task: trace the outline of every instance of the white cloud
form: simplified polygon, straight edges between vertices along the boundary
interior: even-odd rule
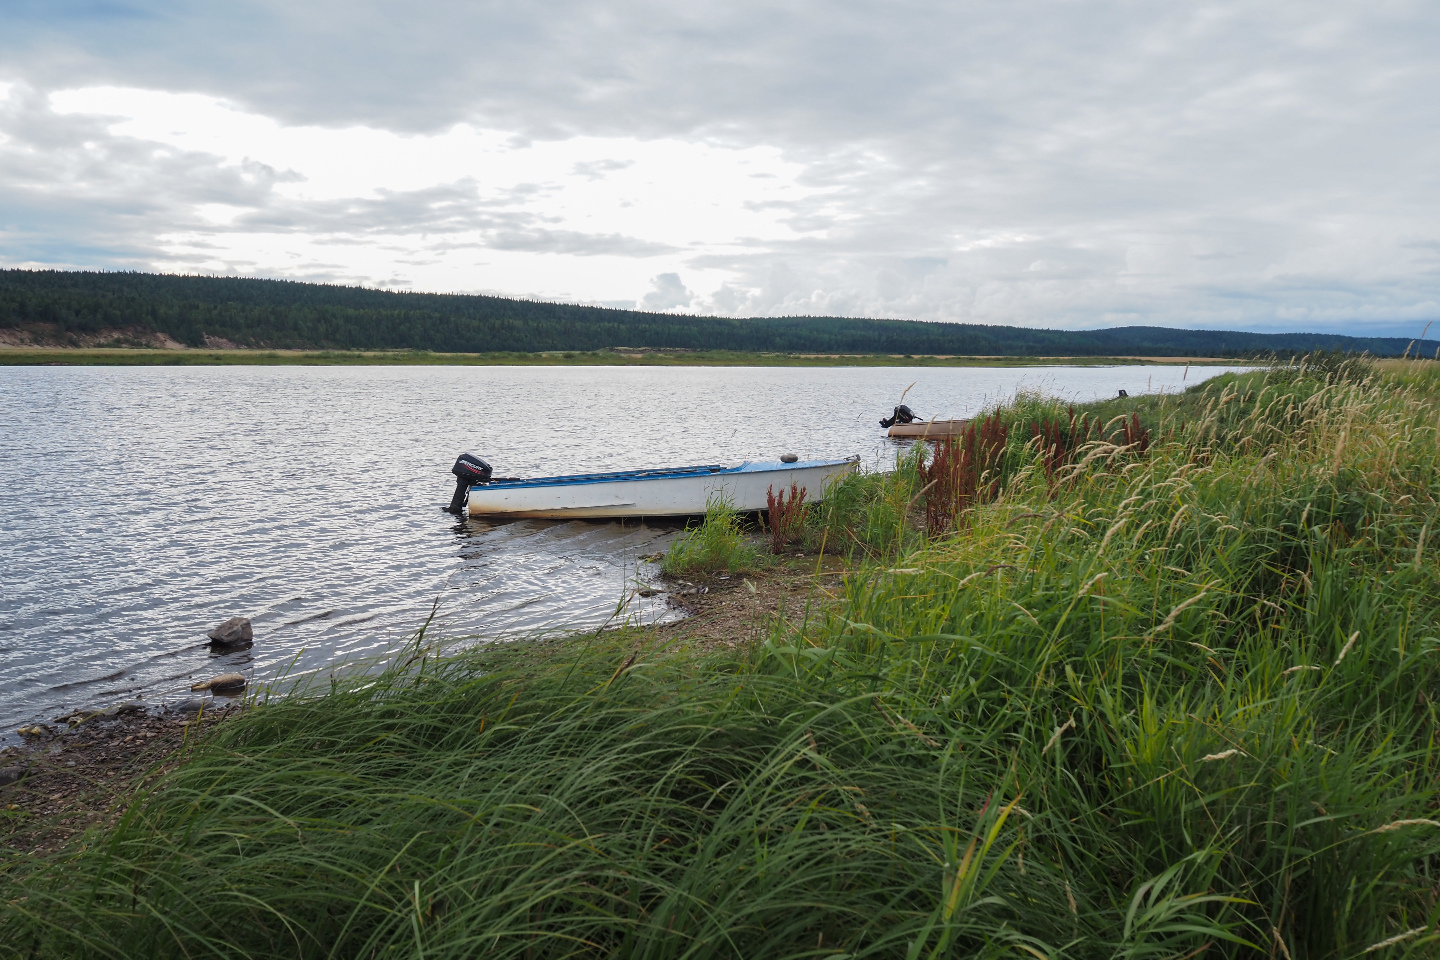
[[[699,243],[712,250],[758,241],[781,242],[802,235],[784,222],[785,206],[816,191],[796,183],[800,169],[770,148],[735,149],[702,142],[579,137],[558,141],[518,141],[506,134],[462,124],[431,134],[406,134],[366,127],[288,127],[209,96],[114,88],[59,91],[0,117],[14,142],[0,157],[5,187],[36,197],[91,199],[133,191],[138,180],[157,201],[132,241],[150,251],[140,264],[154,269],[255,273],[446,290],[485,290],[588,300],[627,295],[633,302],[660,265],[681,265]],[[181,161],[187,186],[161,186],[158,176]],[[208,178],[231,189],[194,189]]]
[[[0,262],[219,270],[633,303],[664,273],[683,277],[692,309],[739,313],[845,313],[1053,325],[1143,322],[1265,327],[1388,325],[1435,314],[1440,291],[1440,60],[1440,7],[1410,0],[1284,5],[1255,0],[1148,6],[1122,2],[861,5],[558,0],[541,8],[493,2],[451,2],[238,0],[219,9],[145,0],[97,6],[33,5],[0,17],[0,70],[8,86],[0,121]]]
[[[693,302],[694,296],[685,286],[677,273],[664,273],[653,278],[651,290],[642,299],[639,305],[641,309],[653,311],[664,311],[687,307]]]

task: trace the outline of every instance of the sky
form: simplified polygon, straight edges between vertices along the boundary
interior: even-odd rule
[[[1133,324],[1414,335],[1440,311],[1440,4],[1423,2],[912,2],[605,1],[337,0],[0,0],[0,265],[278,277],[405,290],[486,293],[654,310],[745,316],[846,315],[1079,329]]]

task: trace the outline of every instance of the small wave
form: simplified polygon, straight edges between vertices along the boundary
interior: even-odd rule
[[[376,618],[380,614],[376,612],[353,618],[338,621],[332,626],[339,627],[345,627],[367,622]]]
[[[154,654],[146,658],[146,662],[152,662],[169,659],[189,653],[209,646],[209,642],[202,642],[200,643],[190,644],[179,648]]]
[[[129,668],[125,668],[110,674],[99,677],[85,679],[50,687],[51,691],[56,692],[108,681],[119,679],[129,673]]]
[[[510,606],[496,609],[493,613],[500,614],[514,612],[541,602],[553,596],[550,592],[533,597],[528,598]]]
[[[328,618],[339,612],[333,609],[300,618],[295,620],[287,621],[278,626],[285,627],[297,625]]]

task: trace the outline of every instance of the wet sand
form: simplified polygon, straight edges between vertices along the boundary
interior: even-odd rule
[[[47,734],[27,737],[24,745],[0,750],[0,783],[22,773],[21,780],[0,784],[0,840],[15,853],[48,853],[56,851],[90,827],[112,824],[150,780],[180,761],[198,740],[241,709],[238,702],[208,710],[198,718],[182,714],[135,711],[90,719],[70,728],[64,723],[51,723]]]

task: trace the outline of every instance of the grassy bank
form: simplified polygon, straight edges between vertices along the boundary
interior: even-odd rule
[[[997,357],[911,356],[895,354],[836,355],[687,350],[619,351],[615,350],[539,352],[448,353],[424,351],[302,351],[298,350],[101,348],[16,348],[0,348],[0,366],[33,365],[167,366],[217,365],[530,365],[773,366],[903,366],[988,367],[1067,365],[1099,366],[1125,364],[1239,363],[1244,361],[1197,358],[1077,357]]]
[[[1429,364],[1350,365],[1222,377],[1180,397],[1142,398],[1074,411],[1031,397],[999,409],[975,446],[951,449],[947,468],[911,455],[893,474],[856,477],[807,520],[809,536],[852,557],[841,600],[825,614],[778,620],[763,641],[709,656],[666,647],[655,632],[629,631],[436,658],[422,642],[384,675],[313,688],[224,723],[177,768],[137,795],[119,823],[50,858],[9,856],[0,869],[0,941],[18,956],[619,957],[1424,957],[1436,956],[1440,841],[1436,701],[1440,696],[1440,570],[1433,547],[1440,487],[1440,388]]]

